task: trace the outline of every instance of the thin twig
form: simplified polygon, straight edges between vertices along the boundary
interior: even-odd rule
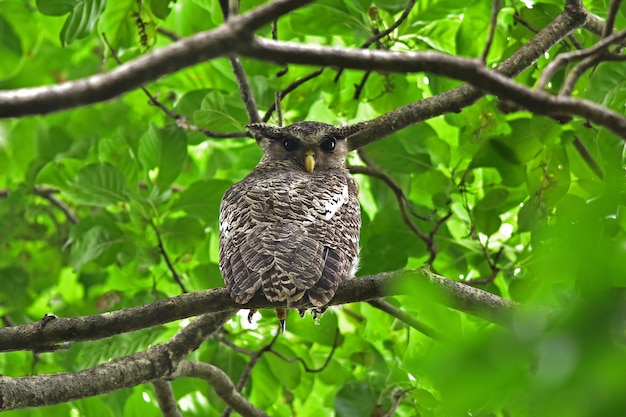
[[[172,389],[171,382],[161,379],[152,382],[161,413],[165,417],[183,417],[179,409]]]
[[[392,389],[391,393],[392,399],[392,405],[390,408],[382,417],[393,417],[400,403],[407,393],[415,389],[416,388],[403,389],[395,387],[397,388]]]
[[[249,417],[269,417],[265,412],[256,407],[237,391],[233,383],[226,373],[214,365],[197,361],[183,360],[179,364],[172,377],[187,376],[201,378],[207,381],[213,388],[219,397],[242,416]]]
[[[272,348],[269,352],[289,363],[297,362],[301,363],[305,371],[309,373],[318,373],[324,370],[329,364],[333,356],[336,349],[339,345],[339,337],[340,335],[339,328],[337,328],[335,334],[332,348],[325,361],[324,364],[317,368],[310,368],[306,363],[301,357],[288,358],[283,355],[279,352],[273,349]]]
[[[485,47],[481,56],[481,61],[486,64],[487,60],[487,56],[490,50],[494,37],[497,24],[497,19],[500,8],[500,0],[493,0],[491,12],[490,23],[490,27],[488,37],[486,42]]]
[[[602,36],[604,38],[608,37],[613,31],[615,21],[617,13],[618,13],[621,2],[621,0],[611,0],[608,11],[605,24],[604,29]]]
[[[174,41],[177,41],[181,39],[181,35],[180,37],[177,33],[168,29],[161,27],[156,28],[157,33],[158,33],[163,35]]]
[[[47,189],[35,187],[32,192],[37,195],[47,200],[52,204],[61,210],[69,221],[74,224],[78,223],[78,218],[77,216],[68,205],[53,195],[59,191],[52,189]]]
[[[410,0],[404,10],[400,17],[388,28],[382,31],[377,31],[374,36],[369,39],[360,46],[361,49],[367,49],[371,45],[379,42],[379,40],[388,35],[400,26],[408,17],[411,11],[415,4],[416,0]],[[344,70],[344,68],[340,68],[334,78],[334,82],[337,82],[339,78]]]
[[[243,389],[251,377],[251,373],[253,369],[256,365],[258,361],[264,353],[271,351],[272,348],[281,332],[277,331],[272,340],[253,355],[250,359],[243,372],[241,377],[236,386],[236,391],[240,393]],[[232,409],[229,405],[224,411],[221,415],[221,417],[228,417],[232,414]]]
[[[324,67],[323,67],[308,74],[293,82],[288,86],[284,89],[277,93],[281,101],[285,96],[293,91],[298,87],[307,82],[319,76],[324,71]],[[275,101],[266,112],[261,120],[264,122],[268,122],[272,115],[272,113],[277,109]]]
[[[174,266],[170,259],[169,255],[165,249],[162,238],[160,232],[158,228],[151,219],[149,223],[156,236],[158,244],[159,251],[160,251],[174,279],[184,294],[188,292]]]
[[[573,145],[576,150],[588,166],[600,179],[604,179],[604,174],[601,168],[598,163],[590,152],[585,145],[578,136],[574,136]]]
[[[368,303],[372,306],[394,317],[408,325],[419,332],[439,342],[446,341],[448,338],[438,332],[433,328],[423,323],[413,316],[382,299],[377,299],[375,300],[370,300]]]
[[[606,37],[591,47],[558,55],[554,60],[547,65],[537,83],[537,89],[544,89],[550,79],[558,69],[576,60],[584,59],[597,54],[606,49],[610,45],[622,40],[626,38],[626,29]]]
[[[147,88],[140,86],[140,88],[149,99],[149,104],[156,106],[163,111],[166,115],[174,120],[177,127],[187,130],[200,132],[211,138],[226,138],[249,137],[249,132],[217,132],[199,127],[188,123],[186,117],[180,114],[175,113],[166,106],[159,102],[157,98],[152,95]],[[107,39],[106,34],[102,33],[103,39],[110,51],[112,56],[118,65],[122,65],[122,63],[113,47]]]

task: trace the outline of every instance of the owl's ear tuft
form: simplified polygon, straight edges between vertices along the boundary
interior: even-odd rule
[[[347,138],[352,135],[357,133],[368,128],[369,124],[368,122],[360,122],[355,124],[341,127],[339,129],[340,138],[343,139]]]
[[[261,137],[266,137],[272,139],[277,139],[280,135],[283,130],[279,127],[274,125],[263,123],[251,123],[246,126],[258,142]]]

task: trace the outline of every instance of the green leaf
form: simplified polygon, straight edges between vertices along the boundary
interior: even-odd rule
[[[70,263],[75,270],[79,270],[85,264],[96,259],[107,249],[117,241],[115,238],[113,238],[107,229],[101,226],[94,226],[72,244],[72,248],[70,256]]]
[[[168,126],[162,129],[157,128],[155,125],[150,125],[149,129],[141,138],[139,142],[138,157],[147,175],[151,170],[155,170],[156,174],[150,177],[160,190],[164,191],[173,183],[180,173],[187,157],[187,145],[186,136],[184,131],[174,126]]]
[[[620,66],[613,63],[600,63],[590,77],[588,85],[584,92],[584,97],[622,113],[626,102],[626,64],[622,62]]]
[[[529,194],[538,196],[542,202],[546,207],[552,207],[566,194],[570,186],[571,180],[569,168],[569,160],[564,146],[560,144],[556,144],[552,146],[546,146],[541,154],[528,165],[527,174],[527,186]]]
[[[267,362],[270,369],[274,375],[283,387],[288,390],[291,391],[297,388],[301,381],[302,375],[301,365],[297,362],[286,362],[281,358],[274,355],[267,355]],[[282,343],[274,346],[274,349],[286,358],[294,358],[299,356],[289,348],[289,347]]]
[[[137,0],[115,0],[108,3],[98,23],[98,31],[105,34],[112,46],[117,49],[122,48],[129,48],[135,45],[136,26],[132,15],[137,12]]]
[[[480,57],[485,47],[486,40],[489,32],[490,24],[491,4],[481,0],[475,0],[468,4],[467,8],[464,12],[462,22],[456,35],[457,53],[460,55],[476,58]]]
[[[496,188],[488,191],[486,195],[476,204],[475,209],[478,210],[489,210],[496,209],[506,201],[510,193],[507,189],[501,188]]]
[[[345,385],[337,394],[335,401],[335,409],[338,417],[371,416],[373,413],[376,406],[376,400],[373,396],[368,384],[355,382]]]
[[[37,0],[36,2],[37,8],[42,14],[50,16],[61,16],[71,12],[74,8],[81,0]]]
[[[149,0],[150,8],[153,14],[158,18],[163,20],[167,18],[171,10],[169,6],[171,0]]]
[[[3,16],[0,16],[0,55],[2,58],[0,61],[0,79],[11,76],[18,71],[23,58],[23,53],[22,42],[12,26]]]
[[[472,217],[473,223],[477,231],[484,234],[484,235],[489,236],[497,232],[500,228],[502,222],[496,210],[494,209],[490,210],[482,209],[476,209],[472,211]]]
[[[172,206],[172,211],[181,210],[189,215],[210,223],[214,224],[218,221],[219,207],[222,197],[225,192],[233,183],[225,180],[210,180],[208,181],[199,181],[194,183],[184,191]]]
[[[84,202],[91,205],[104,206],[117,203],[123,201],[127,201],[127,192],[125,179],[123,174],[118,168],[106,163],[90,164],[76,172],[76,178],[75,185],[79,194]]]
[[[247,122],[247,114],[239,96],[231,93],[229,94],[220,90],[215,89],[209,91],[202,100],[201,109],[194,112],[193,119],[196,125],[220,132],[235,131],[244,130],[244,126]]]
[[[197,243],[206,238],[203,225],[194,217],[182,217],[174,219],[169,219],[162,224],[159,228],[166,247],[167,251],[175,254],[179,254],[187,251],[192,252]]]
[[[106,0],[80,0],[75,2],[67,19],[64,24],[60,34],[61,43],[64,47],[71,44],[77,39],[81,39],[90,35],[98,19],[102,13],[106,4]]]

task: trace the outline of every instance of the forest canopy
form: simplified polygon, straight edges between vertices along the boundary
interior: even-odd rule
[[[0,410],[11,416],[179,416],[543,416],[609,416],[624,414],[626,362],[626,114],[626,10],[619,0],[470,1],[452,0],[189,1],[153,0],[0,1]],[[290,310],[285,334],[280,333],[271,304],[258,295],[246,307],[261,309],[252,318],[228,297],[218,266],[219,205],[224,191],[251,172],[263,153],[245,126],[260,121],[284,126],[298,121],[317,121],[342,126],[364,123],[365,128],[349,137],[348,168],[359,184],[362,215],[360,266],[357,277],[342,284],[331,304],[337,306],[317,320]]]

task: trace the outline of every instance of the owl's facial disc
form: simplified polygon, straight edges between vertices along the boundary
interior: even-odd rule
[[[314,171],[315,165],[315,155],[314,151],[310,150],[309,150],[305,152],[304,157],[304,166],[306,170],[308,173],[312,173]]]

